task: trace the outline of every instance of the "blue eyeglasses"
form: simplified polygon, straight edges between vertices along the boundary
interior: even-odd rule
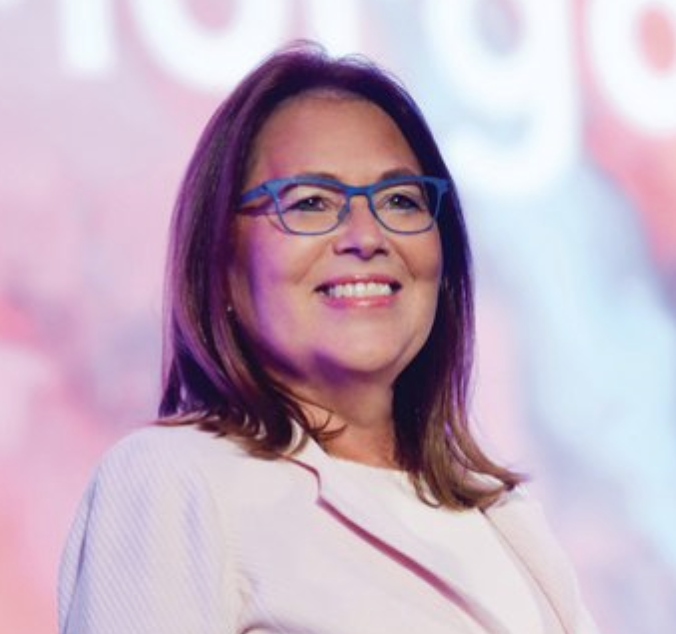
[[[448,180],[436,177],[411,175],[385,179],[366,186],[350,186],[330,178],[302,176],[269,180],[243,194],[239,203],[243,207],[262,197],[269,197],[273,200],[276,212],[284,230],[291,234],[306,235],[323,235],[335,230],[349,214],[351,197],[366,196],[371,213],[384,228],[397,234],[414,234],[426,232],[433,227],[441,206],[441,201],[451,185]],[[243,208],[240,212],[245,213],[252,210]]]

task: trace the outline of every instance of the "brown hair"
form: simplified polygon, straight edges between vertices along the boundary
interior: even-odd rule
[[[417,105],[399,82],[374,64],[360,57],[332,59],[317,45],[299,44],[274,54],[246,77],[214,114],[203,133],[187,169],[175,207],[167,275],[167,330],[165,342],[165,379],[159,413],[167,423],[195,423],[238,439],[254,454],[275,457],[292,448],[294,439],[292,419],[299,423],[307,434],[321,441],[321,430],[313,429],[295,397],[255,361],[255,347],[232,315],[231,292],[223,273],[233,263],[233,212],[237,207],[254,139],[264,122],[283,101],[305,92],[324,89],[351,94],[375,103],[394,120],[417,157],[425,174],[449,179],[451,186],[438,219],[443,255],[443,270],[437,311],[430,336],[418,355],[397,379],[394,392],[394,412],[398,461],[411,475],[421,497],[452,508],[487,506],[523,478],[491,461],[475,442],[468,424],[468,394],[474,343],[473,291],[471,257],[462,211],[451,177],[433,137]]]

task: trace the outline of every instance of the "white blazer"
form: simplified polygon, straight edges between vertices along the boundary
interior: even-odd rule
[[[238,633],[339,634],[434,634],[477,633],[504,634],[506,630],[482,604],[481,597],[469,596],[452,570],[352,480],[312,440],[294,457],[270,461],[251,457],[229,439],[218,438],[191,427],[150,427],[132,434],[109,451],[100,464],[79,508],[62,560],[59,584],[59,634],[234,634]],[[485,512],[487,519],[522,562],[553,611],[553,634],[596,634],[596,629],[580,601],[574,574],[535,504],[517,492]]]

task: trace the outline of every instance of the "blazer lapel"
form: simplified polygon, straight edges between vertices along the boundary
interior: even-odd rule
[[[487,509],[485,515],[525,567],[551,607],[561,626],[563,632],[572,633],[576,631],[576,624],[579,602],[576,583],[566,557],[547,524],[540,506],[521,493],[517,492],[508,495],[506,500]]]
[[[342,472],[338,465],[333,462],[316,443],[309,439],[300,451],[287,458],[313,473],[317,480],[319,497],[322,503],[344,524],[416,574],[469,614],[491,634],[507,634],[506,628],[476,598],[464,592],[462,580],[452,566],[445,565],[436,552],[429,548],[396,519],[376,498],[372,497]]]

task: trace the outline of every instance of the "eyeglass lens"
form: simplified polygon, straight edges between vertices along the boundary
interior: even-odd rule
[[[277,192],[276,203],[283,222],[289,230],[300,233],[320,233],[329,231],[337,226],[349,210],[349,195],[345,190],[338,186],[308,182],[294,182],[283,187]],[[425,231],[431,226],[437,207],[439,195],[435,187],[413,179],[410,181],[402,180],[392,184],[385,184],[370,191],[369,202],[370,208],[384,226],[395,232],[410,233]]]

